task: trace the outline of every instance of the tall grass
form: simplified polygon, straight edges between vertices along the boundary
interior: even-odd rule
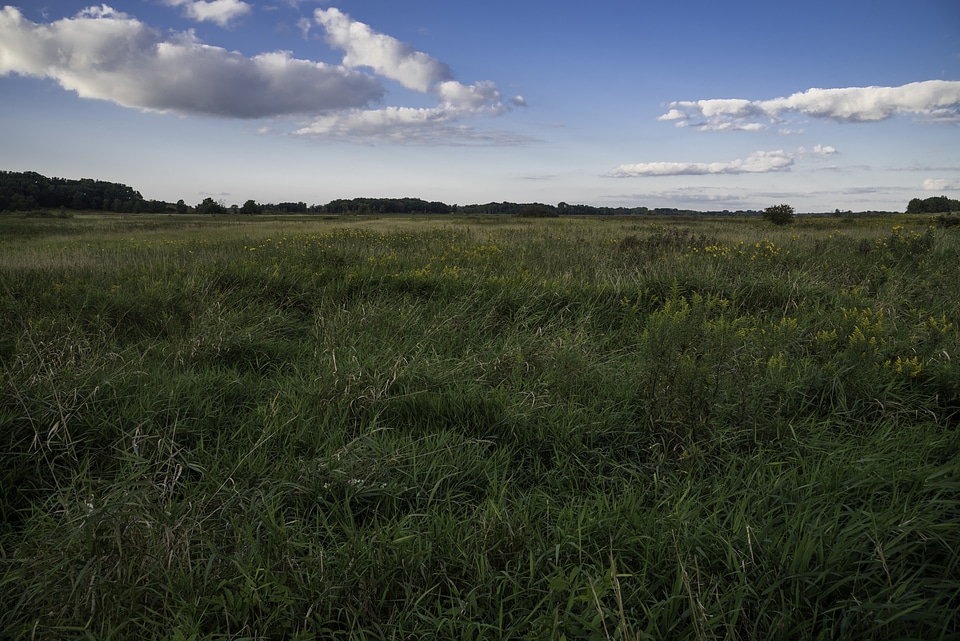
[[[816,219],[782,229],[747,220],[527,220],[484,218],[249,219],[80,217],[64,221],[0,217],[0,319],[0,629],[23,638],[228,638],[947,639],[960,637],[960,348],[960,236],[923,218]]]

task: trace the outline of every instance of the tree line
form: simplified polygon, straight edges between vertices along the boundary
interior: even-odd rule
[[[255,215],[264,213],[283,214],[314,213],[358,215],[369,214],[496,214],[522,216],[593,215],[629,215],[655,213],[662,210],[649,210],[645,207],[631,208],[594,207],[587,205],[571,205],[562,202],[555,206],[539,203],[494,202],[461,206],[415,198],[369,198],[335,199],[328,203],[308,206],[305,202],[258,203],[248,199],[242,206],[234,205],[228,206],[222,201],[207,196],[195,205],[189,205],[182,199],[174,203],[155,200],[145,200],[139,192],[124,184],[88,179],[49,178],[35,172],[20,172],[0,171],[0,211],[27,211],[42,209],[113,211],[120,213],[190,213],[216,215],[225,214]],[[663,214],[700,213],[675,210],[663,210]]]
[[[178,213],[255,215],[264,213],[281,214],[315,213],[343,215],[386,214],[459,214],[463,215],[494,214],[526,217],[579,216],[619,216],[642,215],[671,216],[761,216],[761,210],[713,211],[700,211],[672,208],[625,207],[602,207],[561,202],[556,205],[537,203],[491,202],[483,204],[460,205],[412,198],[368,198],[337,199],[325,204],[308,205],[304,202],[258,203],[251,199],[241,205],[228,206],[222,201],[207,197],[195,205],[189,205],[182,199],[174,203],[144,199],[139,192],[123,184],[85,178],[81,179],[49,178],[35,172],[0,171],[0,211],[26,211],[45,209],[111,211],[121,213]],[[940,196],[923,199],[913,198],[905,209],[907,213],[945,213],[960,210],[960,201]]]
[[[145,200],[140,193],[127,185],[91,179],[79,179],[49,178],[35,172],[16,172],[0,171],[0,210],[25,211],[36,209],[98,210],[128,213],[160,213],[166,211],[167,203],[154,200]]]

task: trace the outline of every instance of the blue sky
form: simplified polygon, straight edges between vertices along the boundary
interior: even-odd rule
[[[81,0],[23,0],[11,6],[0,2],[0,168],[70,178],[88,177],[126,183],[149,198],[196,203],[209,196],[229,204],[290,200],[321,204],[340,197],[414,197],[460,204],[504,201],[689,208],[701,210],[754,209],[785,202],[802,211],[903,210],[911,198],[944,194],[960,198],[960,4],[953,0],[812,0],[801,4],[760,1],[660,3],[595,0],[590,3],[489,0],[483,3],[418,0],[119,0],[95,4]]]

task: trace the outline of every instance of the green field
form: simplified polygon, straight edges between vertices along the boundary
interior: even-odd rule
[[[804,219],[780,228],[756,219],[319,218],[223,218],[85,215],[61,219],[0,215],[0,612],[0,639],[958,639],[960,631],[960,227],[939,227],[927,215]]]

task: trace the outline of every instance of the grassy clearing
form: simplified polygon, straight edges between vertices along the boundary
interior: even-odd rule
[[[19,638],[233,638],[952,639],[960,631],[960,238],[956,229],[931,227],[925,217],[802,220],[789,228],[771,228],[756,220],[531,220],[484,218],[266,218],[251,220],[81,216],[64,221],[0,217],[0,515],[0,628]]]

